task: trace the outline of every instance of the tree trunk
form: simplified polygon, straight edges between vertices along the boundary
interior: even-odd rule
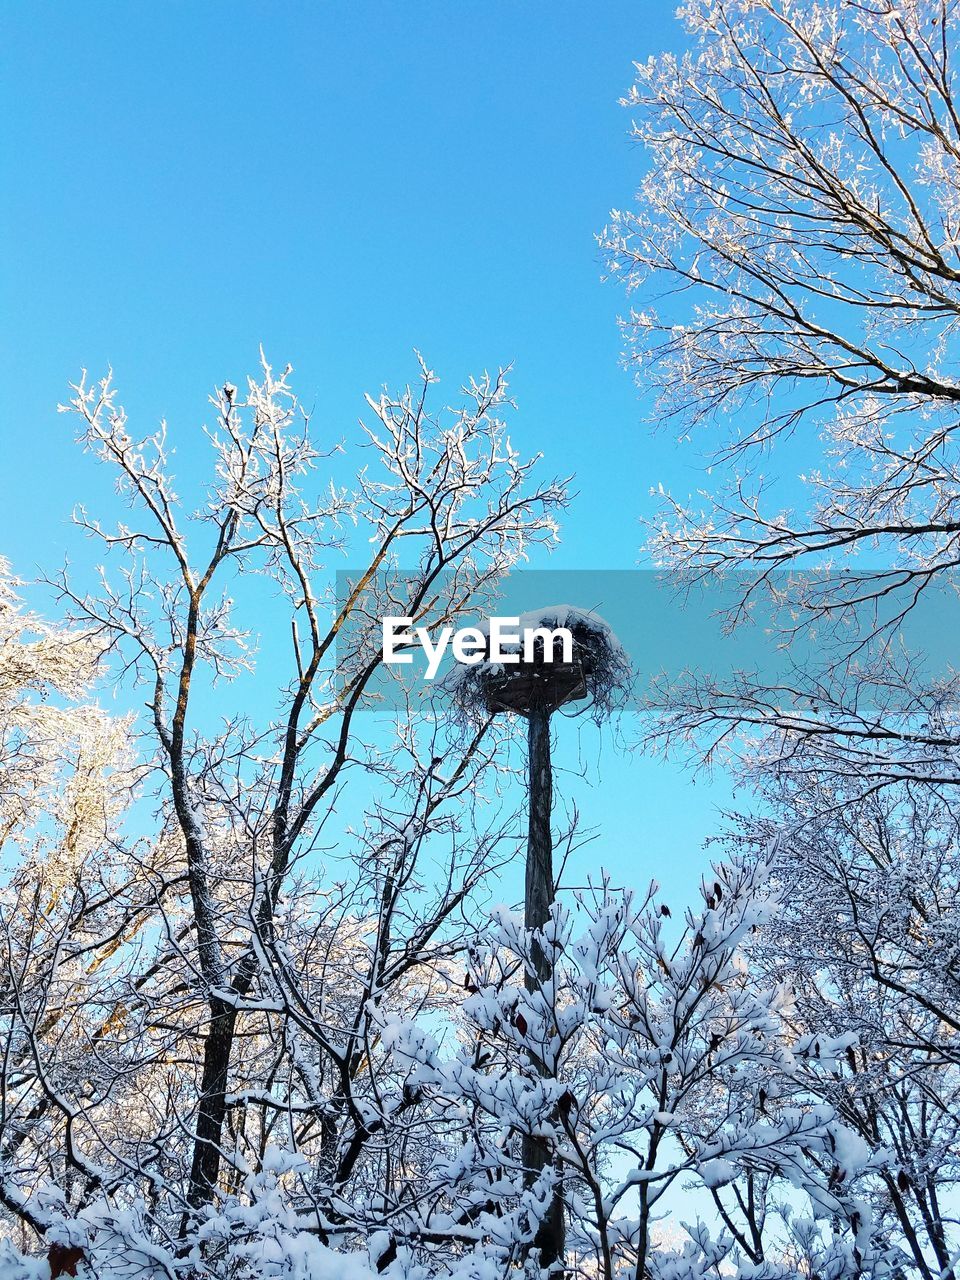
[[[542,928],[548,919],[555,895],[552,860],[551,812],[552,808],[552,770],[550,748],[550,709],[533,707],[528,714],[528,761],[529,817],[525,888],[525,925],[528,930]],[[556,1193],[532,1243],[540,1250],[540,1265],[545,1268],[563,1263],[565,1239],[562,1199]],[[551,1161],[551,1152],[542,1140],[525,1135],[522,1150],[526,1180],[529,1185]],[[530,991],[539,989],[552,975],[552,962],[536,942],[531,950],[535,973],[527,975],[526,984]],[[531,1053],[531,1061],[540,1074],[547,1075],[547,1069],[537,1054]]]
[[[226,1110],[226,1089],[236,1021],[236,1005],[213,997],[210,1002],[210,1021],[205,1038],[203,1067],[188,1198],[191,1208],[196,1209],[211,1202],[215,1194],[219,1172],[222,1131]],[[183,1225],[185,1232],[190,1215],[185,1215]]]

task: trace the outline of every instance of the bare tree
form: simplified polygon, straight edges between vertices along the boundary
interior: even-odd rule
[[[635,209],[617,213],[603,238],[611,271],[651,299],[623,321],[641,380],[658,388],[660,416],[703,440],[715,483],[698,498],[666,497],[664,516],[653,528],[652,549],[663,563],[691,574],[743,567],[753,590],[778,569],[811,568],[806,583],[791,582],[791,594],[809,618],[824,620],[894,596],[881,621],[893,628],[918,597],[957,564],[960,506],[955,435],[960,386],[953,377],[960,296],[960,126],[953,79],[959,15],[946,1],[806,4],[725,0],[709,4],[693,1],[682,8],[695,48],[683,57],[664,56],[641,66],[628,102],[650,162]],[[800,476],[799,510],[781,509],[761,471],[772,448],[796,434],[803,444]],[[832,574],[838,562],[863,574]]]
[[[734,627],[769,605],[783,647],[778,675],[734,674],[691,672],[652,690],[650,743],[692,749],[701,761],[725,757],[759,793],[762,811],[740,819],[743,834],[763,849],[778,831],[784,908],[757,962],[797,990],[796,1036],[852,1035],[848,1050],[822,1070],[819,1090],[869,1142],[894,1152],[873,1202],[880,1221],[923,1275],[949,1274],[955,1260],[948,1205],[953,1188],[958,1029],[955,942],[958,683],[952,668],[939,673],[911,650],[908,624],[918,605],[937,600],[949,620],[960,533],[960,462],[956,438],[960,385],[955,377],[960,290],[960,131],[955,68],[960,12],[946,0],[792,3],[788,0],[692,0],[682,8],[692,48],[642,64],[627,102],[650,164],[633,209],[615,213],[603,239],[610,269],[638,298],[624,325],[639,381],[656,389],[659,416],[699,450],[707,474],[698,495],[665,494],[649,540],[652,556],[684,584],[723,576],[735,585]]]
[[[406,1014],[431,1005],[468,928],[466,905],[489,872],[517,848],[512,814],[494,802],[477,813],[499,734],[484,723],[465,741],[412,701],[395,716],[392,735],[360,733],[361,712],[378,703],[379,631],[367,625],[381,613],[403,612],[427,627],[454,617],[533,546],[553,542],[564,486],[533,481],[533,465],[511,449],[500,413],[509,405],[504,374],[467,385],[461,406],[436,413],[428,406],[435,376],[423,365],[418,387],[367,401],[372,421],[361,429],[372,458],[352,491],[310,481],[325,457],[283,374],[266,365],[244,392],[227,383],[213,395],[212,479],[194,515],[172,487],[166,429],[135,439],[109,379],[76,385],[69,410],[80,417],[82,442],[114,473],[134,515],[111,530],[81,510],[79,522],[109,552],[96,593],[81,592],[64,573],[57,584],[85,638],[148,695],[143,813],[152,796],[160,821],[148,846],[107,833],[123,885],[102,880],[102,842],[72,877],[70,905],[57,916],[36,895],[13,904],[4,935],[8,973],[16,974],[26,949],[49,959],[38,967],[34,1004],[17,981],[11,1015],[31,1067],[6,1095],[34,1117],[57,1111],[56,1140],[81,1175],[73,1206],[132,1181],[148,1190],[157,1231],[169,1234],[178,1205],[181,1236],[209,1202],[239,1185],[283,1125],[287,1148],[307,1154],[313,1173],[303,1181],[314,1229],[322,1236],[355,1228],[347,1187],[372,1178],[380,1220],[409,1177],[397,1178],[397,1144],[416,1142],[415,1097],[394,1096],[371,1016],[396,1001]],[[287,670],[265,672],[275,711],[266,725],[241,714],[225,680],[255,678],[251,641],[235,618],[253,573],[265,576],[281,599],[288,654]],[[322,833],[352,777],[380,779],[361,827],[323,853]],[[353,525],[369,558],[344,602],[333,598],[326,557],[340,552]],[[105,1094],[83,1093],[83,1056],[126,1102],[110,1111]],[[85,954],[94,966],[73,998],[64,971],[65,950],[73,980]],[[10,1181],[27,1198],[38,1177],[28,1159]],[[71,1033],[78,1035],[75,1077],[62,1074]],[[95,937],[79,944],[76,932],[97,906]],[[115,955],[107,984],[98,947]],[[221,728],[211,730],[210,708],[220,704]]]

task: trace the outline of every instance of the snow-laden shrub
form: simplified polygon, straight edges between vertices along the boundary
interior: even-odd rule
[[[315,1222],[297,1211],[290,1193],[291,1178],[305,1170],[303,1159],[277,1148],[266,1149],[260,1170],[249,1175],[240,1194],[224,1197],[184,1239],[158,1243],[156,1230],[142,1200],[123,1207],[99,1199],[75,1217],[54,1213],[46,1237],[47,1248],[67,1248],[82,1256],[75,1264],[78,1280],[255,1280],[373,1280],[381,1243],[373,1238],[370,1249],[338,1250],[320,1241]],[[51,1266],[47,1260],[21,1255],[9,1240],[0,1242],[0,1277],[4,1280],[50,1280]]]
[[[516,914],[499,908],[465,975],[464,1034],[453,1055],[429,1027],[384,1018],[383,1036],[407,1067],[406,1089],[436,1109],[438,1133],[448,1134],[429,1171],[418,1235],[424,1239],[445,1233],[459,1241],[458,1274],[493,1268],[499,1276],[530,1262],[531,1244],[556,1192],[565,1204],[569,1264],[586,1275],[649,1274],[665,1280],[696,1280],[718,1270],[753,1280],[800,1280],[815,1258],[815,1273],[836,1279],[882,1268],[866,1191],[887,1157],[872,1150],[809,1090],[808,1044],[791,1032],[792,993],[785,986],[759,987],[746,965],[745,946],[779,909],[768,879],[770,862],[735,860],[715,868],[702,884],[703,908],[676,921],[654,887],[643,899],[603,883],[571,908],[556,903],[545,929],[529,934]],[[657,1224],[664,1215],[689,1223],[689,1242],[679,1248],[657,1244]],[[534,1181],[523,1168],[523,1138],[534,1138],[550,1152],[546,1166]],[[537,944],[550,956],[548,978],[531,984]],[[820,1050],[838,1055],[846,1045],[821,1037]],[[721,1224],[714,1238],[695,1220],[702,1215]],[[796,1222],[814,1223],[799,1248]]]
[[[316,1231],[316,1218],[296,1212],[284,1183],[292,1176],[308,1173],[306,1160],[274,1147],[265,1152],[260,1170],[247,1176],[242,1195],[227,1197],[199,1228],[194,1254],[216,1276],[225,1280],[348,1280],[372,1280],[375,1273],[371,1265],[370,1250],[341,1252],[321,1242]]]

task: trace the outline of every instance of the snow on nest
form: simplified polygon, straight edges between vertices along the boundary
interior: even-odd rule
[[[514,642],[500,637],[501,652],[522,654],[524,634],[532,630],[566,628],[572,632],[575,648],[589,652],[591,660],[587,681],[594,714],[599,720],[625,701],[631,678],[631,665],[625,649],[608,623],[594,611],[567,604],[547,606],[520,613],[518,625],[510,625],[509,632],[518,634]],[[479,714],[485,706],[484,684],[488,677],[504,673],[502,664],[483,659],[472,664],[456,663],[445,681],[446,688],[469,715]],[[476,624],[476,629],[487,637],[490,631],[490,620],[486,619]]]

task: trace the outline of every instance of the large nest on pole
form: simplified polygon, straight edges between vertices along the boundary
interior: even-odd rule
[[[517,653],[519,662],[507,663],[490,661],[488,648],[474,664],[458,663],[447,678],[447,686],[459,708],[470,720],[482,720],[500,711],[526,714],[535,709],[551,712],[568,703],[585,701],[583,711],[600,721],[625,703],[633,676],[628,656],[610,626],[597,614],[568,605],[559,604],[521,614],[517,630],[521,638],[514,644],[501,643],[501,652]],[[524,658],[523,633],[539,629],[554,631],[560,627],[569,630],[573,642],[570,662],[564,661],[561,640],[555,637],[550,656],[545,653],[543,639],[536,638],[531,661]],[[488,624],[477,628],[489,637]]]

